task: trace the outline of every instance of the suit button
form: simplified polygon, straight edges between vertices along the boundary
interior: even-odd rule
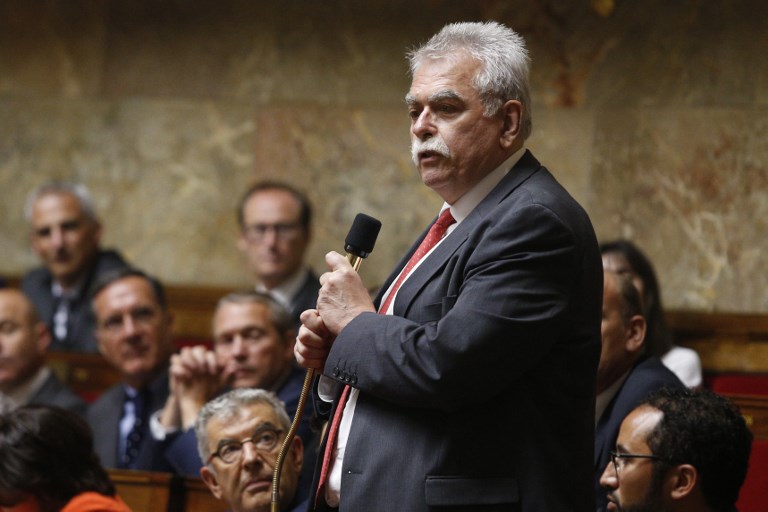
[[[356,375],[353,375],[351,380],[352,384],[356,384],[358,380]]]
[[[340,373],[340,371],[338,367],[335,367],[333,370],[332,375],[333,373],[333,377],[338,377]]]

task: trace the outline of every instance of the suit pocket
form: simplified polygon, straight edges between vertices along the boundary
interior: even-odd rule
[[[485,505],[510,504],[519,501],[519,496],[517,480],[511,477],[490,477],[486,478],[472,477],[428,476],[425,483],[425,498],[428,506]]]

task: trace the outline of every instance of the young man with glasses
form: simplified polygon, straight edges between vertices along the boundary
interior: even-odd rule
[[[665,388],[651,395],[629,414],[622,423],[614,451],[610,453],[611,460],[605,467],[600,482],[607,492],[608,512],[683,512],[687,511],[710,512],[735,512],[735,503],[747,472],[752,436],[737,408],[727,399],[708,391],[692,391],[685,388]]]
[[[256,183],[248,189],[239,203],[237,214],[240,231],[237,246],[243,254],[258,291],[268,293],[290,311],[297,331],[300,324],[299,316],[305,310],[315,307],[320,285],[317,277],[303,262],[311,237],[312,210],[308,200],[301,192],[287,184],[269,181]]]
[[[233,512],[270,512],[272,499],[271,486],[275,463],[281,445],[290,426],[290,420],[283,405],[275,395],[262,389],[236,389],[218,397],[205,405],[198,416],[195,427],[200,457],[207,463],[201,470],[201,477],[214,495],[227,502]],[[281,476],[279,493],[282,512],[296,512],[306,510],[308,506],[306,492],[302,492],[299,483],[303,457],[303,443],[299,437],[295,437],[286,456]]]

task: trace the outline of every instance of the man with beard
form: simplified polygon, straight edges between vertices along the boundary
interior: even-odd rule
[[[734,506],[746,475],[752,439],[752,435],[737,408],[726,398],[705,390],[695,391],[684,388],[665,388],[651,395],[627,416],[622,423],[615,448],[600,480],[607,492],[608,512],[730,512],[735,510]]]
[[[171,392],[163,409],[152,420],[153,436],[165,442],[165,457],[177,473],[198,476],[203,463],[196,451],[195,432],[192,428],[199,412],[205,403],[226,389],[237,388],[259,388],[273,392],[284,403],[288,413],[293,416],[297,409],[305,373],[295,363],[293,352],[295,337],[291,316],[286,309],[268,295],[254,291],[231,293],[219,300],[213,319],[213,351],[201,345],[183,348],[171,361]],[[307,447],[311,446],[314,436],[310,428],[310,401],[308,401],[297,432]],[[307,471],[312,472],[312,462],[307,465]]]
[[[271,486],[276,459],[283,441],[290,426],[290,420],[282,403],[273,393],[260,389],[247,389],[241,388],[229,392],[207,403],[200,412],[195,424],[199,453],[202,460],[206,461],[199,474],[214,495],[227,502],[233,512],[270,512],[272,499]],[[303,443],[299,437],[295,437],[285,456],[280,482],[279,492],[280,512],[304,512],[308,505],[306,497],[299,492],[300,473],[303,457]]]
[[[168,372],[169,360],[174,349],[172,337],[172,317],[167,308],[163,286],[157,280],[138,270],[122,269],[103,275],[96,284],[92,302],[97,321],[97,336],[100,353],[120,372],[121,382],[104,392],[88,409],[87,418],[94,433],[94,448],[105,467],[159,471],[169,471],[169,467],[149,432],[149,415],[163,407],[169,393]]]
[[[47,323],[52,339],[49,350],[96,352],[95,321],[89,300],[98,277],[109,270],[127,267],[126,263],[116,251],[100,249],[102,226],[96,214],[92,199],[84,185],[74,183],[54,181],[40,186],[30,194],[25,211],[25,216],[29,224],[31,246],[44,265],[24,275],[21,288],[32,301],[41,318]]]

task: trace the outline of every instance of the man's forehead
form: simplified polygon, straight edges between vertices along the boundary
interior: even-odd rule
[[[636,453],[641,449],[640,453],[644,453],[642,449],[648,450],[648,446],[647,441],[650,434],[664,415],[660,410],[644,405],[632,411],[622,422],[617,440],[617,446],[628,452]]]
[[[259,402],[238,408],[233,416],[215,417],[208,422],[208,427],[209,433],[216,433],[216,436],[211,436],[212,441],[215,443],[220,439],[225,438],[237,438],[246,436],[252,434],[258,427],[269,424],[274,427],[279,428],[279,423],[276,414],[272,407],[265,403]]]
[[[97,294],[94,300],[96,304],[115,305],[122,305],[145,304],[159,307],[150,283],[144,278],[137,276],[127,276],[108,285]]]
[[[253,324],[260,327],[267,327],[272,325],[268,307],[261,303],[253,301],[247,302],[223,302],[218,308],[214,317],[214,331],[219,331],[227,328],[233,324]]]

